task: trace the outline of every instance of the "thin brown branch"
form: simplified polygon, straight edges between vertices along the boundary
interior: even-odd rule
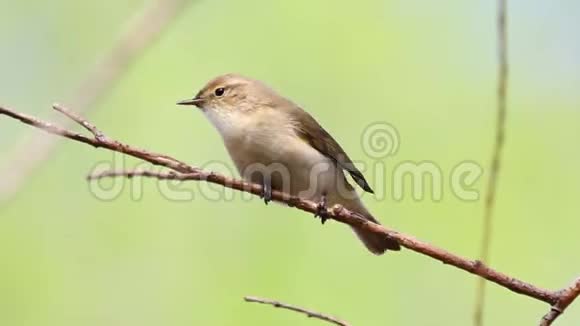
[[[102,55],[72,93],[71,97],[67,102],[74,107],[87,111],[94,107],[101,100],[120,77],[124,74],[135,59],[157,40],[166,27],[183,11],[187,5],[195,2],[191,0],[153,0],[141,10],[139,10],[132,16],[109,50]],[[29,175],[35,171],[37,166],[49,156],[56,144],[56,139],[39,136],[35,136],[16,146],[13,152],[0,168],[0,175],[5,176],[3,181],[0,185],[0,201],[7,199],[15,193],[26,180]],[[55,120],[65,126],[69,123],[65,120]]]
[[[492,155],[487,194],[484,209],[482,236],[481,243],[480,260],[484,262],[489,262],[491,242],[493,230],[493,215],[502,155],[505,139],[505,127],[507,108],[508,72],[508,51],[507,28],[507,0],[498,0],[497,9],[497,29],[498,63],[497,102],[497,110],[495,142]],[[480,279],[477,285],[474,315],[474,326],[483,326],[483,319],[485,299],[485,292],[486,282]]]
[[[552,324],[564,311],[580,294],[580,277],[575,279],[573,283],[567,288],[560,291],[560,297],[558,301],[553,305],[548,313],[544,315],[540,323],[540,326],[548,326]]]
[[[517,293],[525,295],[553,305],[559,298],[559,293],[537,287],[492,269],[479,261],[467,259],[417,239],[412,236],[395,231],[369,221],[339,205],[327,209],[325,213],[326,217],[357,228],[362,228],[395,240],[406,248],[481,277]],[[204,170],[199,170],[193,173],[178,174],[174,172],[161,172],[129,170],[125,171],[106,171],[87,176],[88,180],[95,180],[107,177],[150,177],[165,180],[191,180],[204,181],[220,185],[225,187],[259,196],[264,192],[261,185],[249,183]],[[287,194],[279,191],[272,190],[272,200],[277,201],[313,214],[319,213],[318,203]]]
[[[92,124],[82,118],[75,113],[71,111],[67,110],[67,109],[60,105],[55,103],[52,108],[63,114],[75,122],[79,124],[89,131],[96,138],[94,139],[103,140],[104,136],[103,133]]]
[[[247,296],[243,298],[246,302],[250,302],[271,305],[276,308],[280,308],[289,310],[304,314],[308,317],[326,321],[326,322],[341,326],[351,326],[346,322],[338,319],[334,317],[307,309],[277,301],[268,299],[255,297],[251,296]]]
[[[577,296],[569,293],[573,290],[553,291],[541,288],[490,268],[481,261],[468,259],[405,234],[371,222],[339,205],[335,205],[324,212],[325,217],[395,240],[403,247],[465,271],[497,284],[516,293],[542,301],[561,309],[569,304]],[[173,170],[168,172],[132,171],[106,171],[99,174],[89,176],[90,180],[106,177],[132,177],[139,176],[178,180],[197,180],[221,185],[225,187],[253,194],[259,196],[264,192],[261,185],[249,183],[197,168],[169,156],[133,147],[104,136],[100,138],[91,138],[62,128],[52,124],[7,108],[0,106],[0,115],[5,115],[44,131],[96,147],[126,154]],[[277,191],[272,191],[272,199],[310,213],[320,213],[318,203]],[[93,125],[63,107],[59,107],[60,111],[71,117],[80,124],[93,127]]]
[[[90,145],[97,148],[101,147],[114,151],[126,154],[146,161],[156,165],[165,166],[176,171],[184,173],[194,173],[200,170],[185,163],[165,155],[133,147],[123,143],[108,138],[101,133],[101,137],[97,137],[91,138],[72,131],[67,130],[61,127],[25,114],[17,112],[8,108],[0,106],[0,114],[7,115],[24,123],[43,130],[47,132]],[[63,113],[75,121],[82,125],[93,126],[89,122],[81,118],[75,113],[61,106],[56,106],[55,110]],[[94,127],[95,131],[98,128]]]

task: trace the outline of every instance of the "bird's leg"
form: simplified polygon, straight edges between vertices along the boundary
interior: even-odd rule
[[[320,200],[317,205],[317,211],[314,216],[315,218],[319,216],[321,220],[321,224],[324,224],[328,218],[327,213],[327,199],[326,194],[322,194],[322,196]]]
[[[262,195],[261,197],[263,198],[266,205],[272,200],[272,186],[269,178],[264,178],[263,181],[263,185],[262,183],[263,189]]]

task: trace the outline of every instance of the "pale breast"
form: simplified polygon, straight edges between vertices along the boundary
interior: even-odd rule
[[[223,116],[218,116],[214,113],[209,117],[222,136],[230,155],[242,177],[253,182],[262,183],[265,177],[269,178],[273,188],[297,195],[301,194],[313,199],[330,187],[336,182],[338,172],[333,162],[296,135],[292,120],[280,113],[265,110],[248,114],[243,114],[234,112],[224,121]]]

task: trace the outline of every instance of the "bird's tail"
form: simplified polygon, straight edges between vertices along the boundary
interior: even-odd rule
[[[381,235],[357,228],[353,228],[353,230],[369,251],[376,255],[382,255],[387,250],[399,251],[401,249],[399,244],[395,241],[387,238]],[[364,214],[366,219],[375,223],[380,224],[373,216],[369,214]]]

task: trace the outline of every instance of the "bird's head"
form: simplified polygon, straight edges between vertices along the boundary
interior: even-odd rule
[[[265,106],[269,106],[278,95],[265,85],[259,81],[235,74],[226,74],[217,77],[211,80],[198,92],[194,98],[178,102],[179,105],[194,105],[206,113],[211,113],[207,111],[218,111],[216,113],[226,113],[234,111],[250,112]]]

